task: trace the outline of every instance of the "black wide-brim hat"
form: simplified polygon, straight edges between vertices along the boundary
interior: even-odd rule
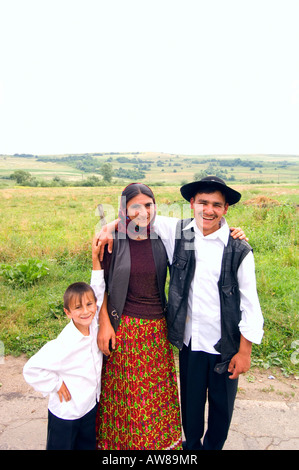
[[[221,178],[214,176],[207,176],[198,181],[196,181],[183,185],[180,189],[182,196],[188,201],[198,193],[204,192],[204,190],[208,188],[215,187],[215,190],[218,190],[225,194],[226,198],[226,202],[230,205],[237,203],[241,198],[241,194],[235,190],[226,185],[226,184]]]

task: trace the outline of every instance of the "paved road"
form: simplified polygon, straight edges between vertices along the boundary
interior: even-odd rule
[[[224,450],[299,450],[299,402],[245,400],[237,398],[235,404],[235,409],[228,439],[225,445]],[[0,384],[3,380],[0,389],[0,450],[41,450],[45,449],[47,422],[47,398],[44,398],[25,383],[22,377],[22,368],[9,370],[9,362],[6,368],[14,380],[12,385],[9,389],[1,376],[1,364],[0,368]]]

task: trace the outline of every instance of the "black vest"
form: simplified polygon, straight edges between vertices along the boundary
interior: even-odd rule
[[[215,371],[221,373],[226,371],[231,358],[238,352],[240,341],[240,333],[238,325],[241,319],[240,302],[240,295],[237,277],[237,272],[241,262],[244,258],[252,249],[248,243],[240,239],[235,240],[229,235],[228,245],[224,247],[220,277],[218,283],[218,287],[220,300],[221,318],[221,338],[214,347],[221,355],[221,363],[217,365]],[[194,232],[193,228],[186,230],[182,229],[188,225],[192,219],[186,219],[178,222],[177,229],[175,247],[171,272],[168,300],[168,307],[166,316],[168,329],[168,338],[171,343],[182,350],[188,304],[188,298],[190,286],[195,273],[194,236]]]
[[[130,275],[131,263],[129,240],[126,236],[126,238],[115,238],[114,243],[108,279],[108,312],[111,324],[116,332],[120,323],[120,322],[127,295]],[[158,286],[161,301],[164,312],[166,307],[165,286],[168,261],[164,245],[159,237],[155,236],[151,240],[153,256],[156,269]]]

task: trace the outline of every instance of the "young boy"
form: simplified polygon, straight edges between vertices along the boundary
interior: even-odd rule
[[[33,386],[35,390],[49,396],[47,450],[96,450],[96,437],[95,422],[97,407],[101,389],[101,373],[103,356],[97,345],[97,315],[102,302],[105,289],[104,277],[98,258],[98,247],[93,244],[93,276],[97,285],[98,300],[91,286],[83,282],[74,283],[67,288],[64,297],[64,310],[70,321],[55,340],[50,341],[45,345],[25,364],[23,372],[26,382]]]

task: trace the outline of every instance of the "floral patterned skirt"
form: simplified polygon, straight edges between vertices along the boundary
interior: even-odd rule
[[[182,449],[180,414],[177,381],[172,349],[166,337],[166,320],[151,320],[139,319],[123,315],[116,337],[116,348],[104,364],[102,374],[102,388],[97,417],[97,448],[103,450],[166,450],[171,449],[178,450]]]

